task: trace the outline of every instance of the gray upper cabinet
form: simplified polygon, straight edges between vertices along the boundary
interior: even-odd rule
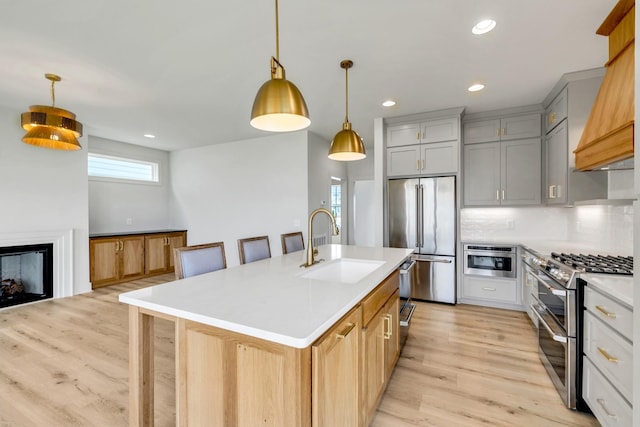
[[[541,198],[541,143],[539,138],[486,143],[476,144],[468,144],[464,146],[464,204],[468,206],[533,205],[540,204]]]
[[[501,155],[500,142],[491,142],[479,144],[470,144],[464,146],[464,204],[470,206],[496,206],[500,205],[501,165]]]
[[[396,125],[387,127],[387,135],[386,144],[387,148],[399,146],[414,145],[416,144],[459,140],[459,132],[458,117],[443,119],[426,121],[422,123]]]
[[[583,72],[565,74],[545,100],[545,127],[547,131],[544,140],[544,180],[543,190],[544,202],[548,205],[572,205],[577,201],[596,199],[606,199],[608,194],[608,176],[606,171],[579,172],[575,170],[575,156],[573,151],[577,146],[582,134],[585,123],[589,115],[600,86],[602,74],[598,75],[596,70],[588,70]]]
[[[565,89],[561,91],[545,110],[544,127],[545,125],[545,133],[549,133],[553,129],[568,116],[568,102],[567,98],[568,90],[565,86]]]
[[[401,124],[387,127],[387,177],[443,174],[454,174],[458,172],[459,146],[459,117],[453,117],[444,119],[430,120],[417,124]]]
[[[464,206],[494,206],[537,205],[541,203],[542,161],[541,116],[538,112],[528,114],[510,115],[497,119],[470,120],[464,124],[464,163],[463,176]]]
[[[464,143],[469,144],[508,140],[541,137],[541,126],[539,114],[527,114],[502,118],[476,121],[471,121],[464,124]]]
[[[505,205],[535,205],[541,203],[541,140],[538,138],[532,138],[505,142],[501,142],[501,203]]]

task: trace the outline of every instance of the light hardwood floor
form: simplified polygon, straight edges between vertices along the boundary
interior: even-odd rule
[[[460,305],[454,306],[418,303],[408,340],[374,420],[372,426],[598,426],[594,418],[565,409],[538,360],[534,332],[523,313]],[[175,275],[169,274],[99,289],[89,294],[0,310],[0,427],[35,426],[126,426],[128,413],[128,352],[127,306],[116,301],[119,293],[172,280]],[[156,319],[156,426],[175,426],[173,322]]]

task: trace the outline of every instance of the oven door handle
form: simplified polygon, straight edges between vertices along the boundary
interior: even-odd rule
[[[541,283],[554,295],[558,296],[562,296],[566,297],[566,291],[564,290],[557,289],[547,284],[545,280],[540,276],[534,272],[532,271],[529,273],[531,274]]]
[[[452,261],[451,259],[446,259],[430,258],[423,257],[419,258],[414,258],[414,261],[421,262],[428,262],[445,263],[449,264],[453,262]]]
[[[553,340],[562,343],[567,343],[567,337],[563,335],[555,333],[551,328],[548,323],[544,320],[539,312],[539,306],[532,304],[531,308],[539,320],[539,321],[551,335]]]

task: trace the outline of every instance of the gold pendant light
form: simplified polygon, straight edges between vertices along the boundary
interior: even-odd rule
[[[336,134],[331,145],[328,157],[333,160],[346,161],[363,160],[366,156],[364,145],[361,137],[351,128],[351,124],[348,119],[348,69],[353,66],[352,60],[344,60],[340,62],[340,67],[345,69],[346,105],[346,110],[345,121],[343,124],[343,129]]]
[[[284,68],[279,61],[279,35],[278,12],[278,0],[275,0],[276,12],[276,56],[271,58],[271,79],[263,84],[257,94],[253,105],[250,124],[257,129],[275,132],[293,131],[303,129],[310,125],[309,113],[304,99],[298,88],[291,82],[286,79]]]
[[[25,143],[51,149],[60,150],[78,150],[82,148],[77,139],[78,137],[82,136],[82,124],[75,120],[76,115],[70,111],[55,107],[55,99],[54,84],[62,79],[58,76],[53,74],[45,74],[46,78],[51,81],[51,88],[52,106],[33,105],[29,107],[29,112],[22,113],[21,118],[21,125],[27,132],[21,140]]]

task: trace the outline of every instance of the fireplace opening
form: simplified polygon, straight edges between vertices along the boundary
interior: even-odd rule
[[[38,244],[34,245],[4,247],[0,247],[0,308],[47,299],[53,297],[53,244]]]

